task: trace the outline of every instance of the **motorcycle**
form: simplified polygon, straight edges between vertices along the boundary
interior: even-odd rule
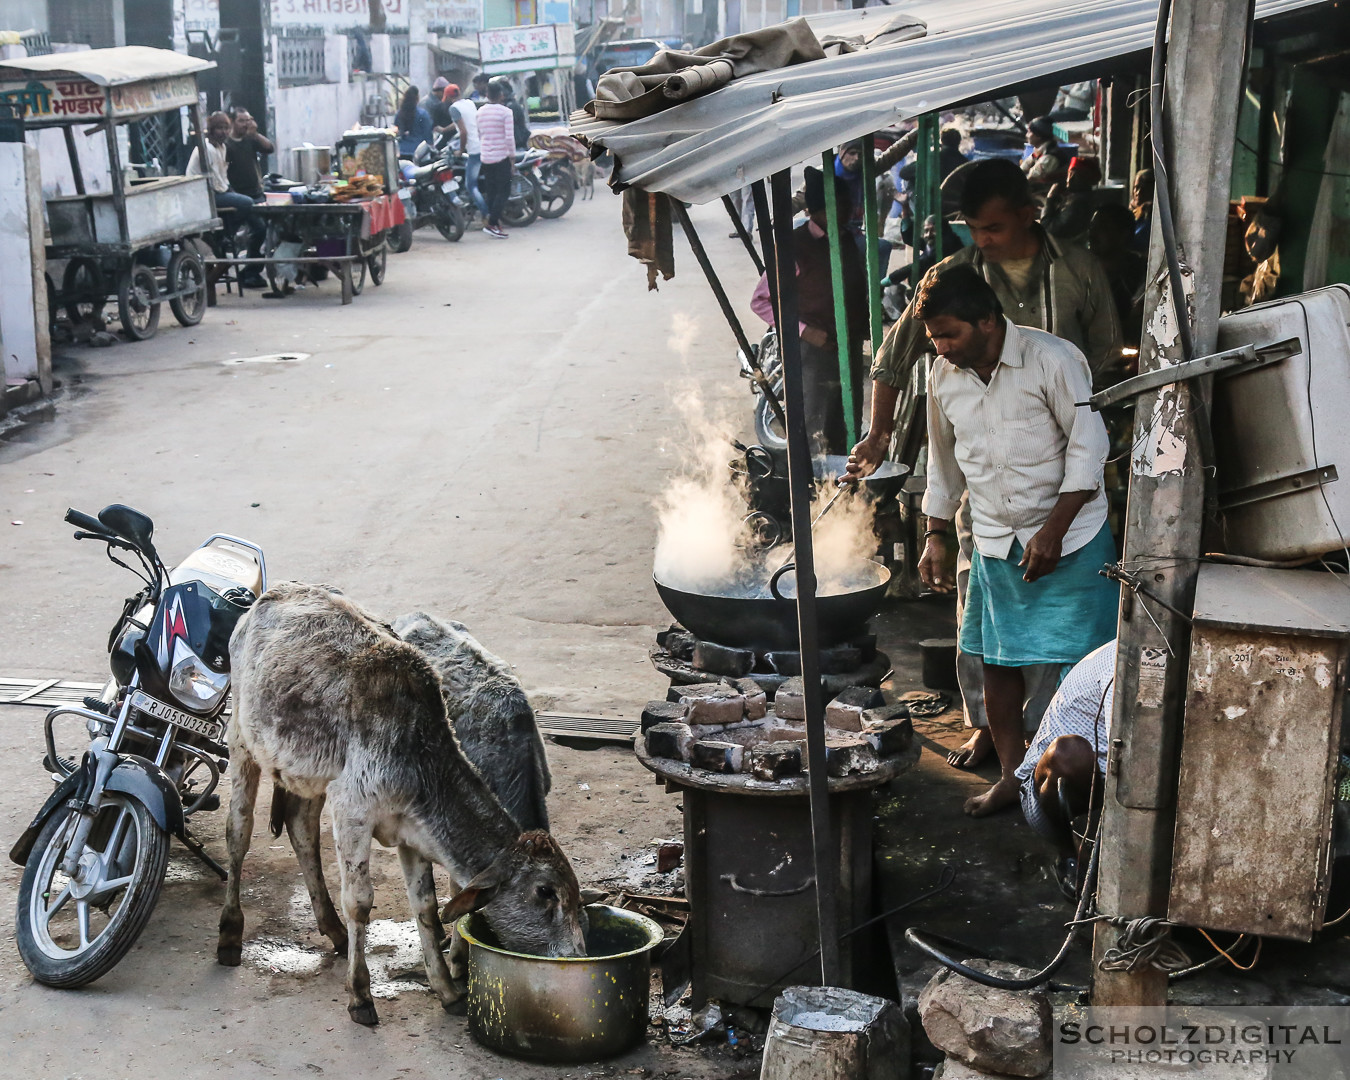
[[[461,183],[453,171],[448,152],[436,155],[430,145],[423,141],[418,147],[411,162],[402,161],[398,194],[404,205],[405,222],[394,230],[390,244],[397,254],[411,248],[414,230],[424,225],[432,223],[447,241],[456,242],[462,237],[466,226],[466,217],[457,198]]]
[[[578,185],[576,170],[571,160],[563,154],[551,153],[538,164],[535,171],[540,187],[541,203],[539,212],[541,217],[552,219],[560,218],[572,207]]]
[[[229,638],[238,620],[266,588],[265,556],[257,544],[215,533],[170,571],[152,545],[153,523],[148,516],[128,506],[113,503],[94,517],[72,509],[65,514],[78,539],[104,542],[110,560],[138,574],[145,586],[125,603],[108,639],[111,678],[100,695],[84,698],[84,707],[58,706],[45,717],[45,764],[57,786],[9,853],[22,867],[15,935],[22,960],[38,982],[64,988],[83,986],[109,972],[134,944],[154,911],[165,876],[170,840],[175,836],[224,881],[228,875],[189,830],[192,816],[220,807],[217,785],[228,766],[226,715],[230,687]],[[64,716],[82,721],[90,741],[80,762],[58,754],[53,724]],[[123,551],[135,557],[139,570],[117,556]]]
[[[750,381],[752,391],[756,398],[754,410],[754,425],[758,443],[772,451],[786,452],[787,440],[785,431],[764,394],[763,389],[755,377],[752,364],[739,348],[737,354],[741,377]],[[776,330],[770,327],[764,334],[760,342],[752,345],[758,365],[768,380],[776,397],[781,401],[783,393],[783,375]]]

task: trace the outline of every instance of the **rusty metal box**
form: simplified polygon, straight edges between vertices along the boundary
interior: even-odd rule
[[[1197,586],[1181,759],[1168,918],[1175,922],[1212,929],[1307,940],[1322,926],[1325,910],[1347,659],[1350,654],[1350,586],[1329,572],[1203,564]]]

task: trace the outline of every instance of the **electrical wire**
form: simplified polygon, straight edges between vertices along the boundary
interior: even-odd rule
[[[1262,939],[1258,937],[1255,951],[1250,962],[1246,965],[1239,964],[1231,955],[1217,944],[1203,928],[1196,927],[1199,932],[1220,955],[1236,968],[1241,971],[1249,971],[1253,969],[1258,961],[1261,953]]]
[[[1235,138],[1235,142],[1240,145],[1265,163],[1289,172],[1299,172],[1335,178],[1350,179],[1350,173],[1346,173],[1289,164],[1277,159],[1269,158],[1262,159],[1260,152],[1257,148],[1253,147],[1240,138]]]

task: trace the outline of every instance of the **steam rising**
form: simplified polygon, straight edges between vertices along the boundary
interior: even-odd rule
[[[696,385],[672,393],[686,430],[682,443],[681,472],[655,501],[659,524],[654,564],[655,575],[663,583],[683,591],[754,597],[769,597],[768,580],[774,570],[792,557],[790,542],[766,551],[745,519],[751,512],[747,491],[733,478],[728,462],[737,455],[732,443],[738,427],[732,415],[743,399],[714,408],[706,404]],[[846,492],[812,531],[819,595],[851,591],[875,584],[877,579],[859,566],[875,554],[874,505],[858,495]],[[692,339],[692,324],[677,317],[670,338],[677,350]],[[836,491],[831,477],[817,483],[813,518]],[[795,577],[789,572],[779,584],[784,595],[794,595]]]

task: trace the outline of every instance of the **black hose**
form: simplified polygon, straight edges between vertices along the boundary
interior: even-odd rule
[[[1155,26],[1150,75],[1150,140],[1154,164],[1154,203],[1157,209],[1162,234],[1174,309],[1183,351],[1183,360],[1188,361],[1194,357],[1194,343],[1180,266],[1171,204],[1170,181],[1167,170],[1163,122],[1163,101],[1165,90],[1165,72],[1167,52],[1167,34],[1171,0],[1159,0],[1159,12]]]

